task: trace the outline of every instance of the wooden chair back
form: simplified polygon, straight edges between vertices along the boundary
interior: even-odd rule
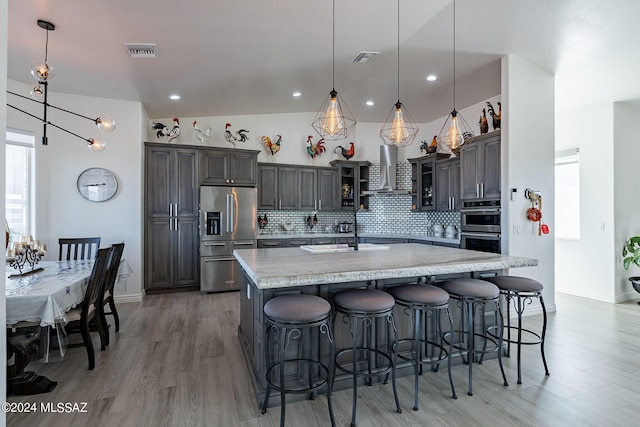
[[[87,238],[59,238],[59,260],[83,260],[85,259],[90,260],[93,253],[96,253],[100,245],[100,237],[91,237]]]
[[[123,243],[119,243],[115,244],[112,244],[111,248],[113,249],[110,256],[107,268],[106,279],[104,289],[105,293],[109,291],[109,296],[113,297],[113,292],[116,280],[118,275],[118,271],[125,244]]]
[[[106,282],[107,265],[113,250],[110,246],[109,248],[103,248],[98,250],[91,274],[88,281],[87,288],[82,304],[81,311],[81,322],[88,322],[87,318],[92,311],[98,309],[98,305],[102,300],[102,295],[104,291],[104,286]]]

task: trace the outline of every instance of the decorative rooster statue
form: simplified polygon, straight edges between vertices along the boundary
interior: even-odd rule
[[[250,131],[243,129],[236,131],[234,136],[228,128],[232,125],[230,123],[226,123],[225,128],[225,139],[229,142],[235,146],[238,141],[242,142],[246,142],[249,138],[246,134]]]
[[[193,126],[195,133],[196,138],[197,138],[203,145],[206,140],[210,138],[211,134],[211,129],[209,126],[204,132],[200,130],[197,126],[197,121],[193,121]]]
[[[339,145],[334,149],[334,154],[339,148],[341,154],[346,160],[350,160],[355,154],[355,147],[353,142],[350,142],[350,148],[346,149]]]
[[[492,125],[494,130],[499,129],[501,126],[501,102],[497,102],[499,109],[498,113],[495,113],[495,111],[491,103],[487,101],[488,111],[489,113],[492,118]]]
[[[484,134],[488,132],[488,127],[489,127],[486,115],[486,109],[482,108],[482,115],[479,120],[480,132],[482,134]]]
[[[324,146],[324,138],[322,138],[314,145],[311,140],[312,140],[313,136],[309,134],[307,141],[308,145],[309,144],[306,148],[307,149],[307,153],[311,156],[312,160],[319,156],[324,152],[326,151],[325,147]]]
[[[277,135],[278,138],[274,144],[268,136],[262,136],[262,140],[265,145],[270,151],[272,156],[274,155],[280,150],[281,146],[282,137],[281,135]]]
[[[427,153],[428,154],[435,153],[437,150],[437,135],[434,135],[434,136],[431,142],[429,143],[425,140],[421,141],[420,151],[423,152],[423,151]]]
[[[175,123],[172,129],[170,130],[164,124],[157,122],[153,122],[153,129],[158,131],[156,134],[158,139],[164,136],[168,137],[168,142],[170,142],[176,138],[180,135],[180,124],[178,118],[174,118],[173,121]]]

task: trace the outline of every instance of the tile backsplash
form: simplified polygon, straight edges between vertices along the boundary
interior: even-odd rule
[[[460,220],[460,212],[448,211],[437,211],[417,212],[411,211],[411,194],[381,194],[369,197],[369,211],[358,211],[357,218],[360,233],[414,234],[429,235],[433,233],[433,224],[453,225],[459,228]],[[333,232],[335,224],[341,222],[353,222],[353,212],[345,211],[338,211],[328,212],[273,210],[261,210],[257,212],[261,216],[267,214],[268,224],[260,233],[279,233],[284,231],[282,223],[293,223],[294,231],[299,233],[312,231],[323,232]],[[411,166],[409,162],[398,164],[396,168],[396,184],[398,189],[410,189],[411,183]],[[373,163],[370,167],[370,189],[380,188],[380,163]],[[315,213],[319,221],[312,229],[307,225],[306,218]]]

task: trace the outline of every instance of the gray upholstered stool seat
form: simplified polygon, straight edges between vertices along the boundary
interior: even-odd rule
[[[448,281],[443,285],[443,289],[449,293],[452,299],[457,300],[457,305],[461,310],[461,330],[447,334],[450,340],[454,340],[454,335],[459,334],[465,338],[454,346],[460,350],[462,355],[467,357],[468,371],[468,394],[473,396],[472,381],[472,366],[476,360],[476,356],[480,355],[479,363],[482,363],[485,353],[496,351],[505,387],[508,385],[502,362],[502,353],[504,321],[500,304],[500,289],[495,285],[480,279],[462,278]],[[485,312],[487,304],[492,304],[496,314],[494,318],[498,324],[486,326]],[[481,328],[476,329],[475,317],[478,313],[480,317]],[[480,348],[476,347],[476,341],[483,345]]]
[[[389,289],[389,291],[396,301],[404,301],[419,304],[424,304],[435,305],[448,303],[450,294],[441,288],[431,285],[399,285]]]
[[[390,295],[384,291],[372,289],[353,289],[340,292],[335,295],[334,300],[336,305],[346,310],[357,312],[378,312],[392,309],[395,303],[395,299]]]
[[[453,322],[449,308],[449,293],[436,286],[425,284],[408,284],[390,287],[388,291],[396,300],[396,304],[405,307],[404,313],[412,316],[413,332],[412,337],[399,340],[399,346],[395,349],[398,353],[398,357],[412,362],[414,369],[414,410],[418,410],[418,404],[419,388],[418,379],[422,372],[423,364],[431,364],[433,371],[437,371],[439,362],[446,359],[451,390],[453,398],[457,398],[452,378],[451,359],[453,348],[451,339],[446,349],[444,345],[441,321],[441,314],[444,310],[449,322],[449,330],[453,330]],[[412,345],[408,352],[402,349],[403,343],[411,343]],[[432,327],[430,333],[428,326]]]
[[[327,400],[331,424],[335,426],[331,395],[334,376],[335,351],[331,321],[331,306],[329,302],[318,296],[302,294],[279,295],[267,301],[263,308],[266,329],[264,347],[266,359],[266,378],[267,386],[261,413],[266,413],[272,388],[280,392],[280,426],[284,427],[285,423],[286,393],[309,393],[309,397],[313,398],[317,390],[326,385]],[[312,349],[317,339],[312,335],[314,330],[327,337],[329,344],[328,364],[324,364],[319,357],[312,357]],[[295,351],[287,350],[291,346],[298,346]],[[284,366],[295,367],[287,372]],[[307,370],[300,368],[306,365]]]
[[[328,315],[331,309],[329,302],[318,296],[302,294],[294,294],[292,295],[283,295],[269,300],[264,306],[264,314],[275,321],[280,322],[296,322],[303,323],[316,321]]]
[[[545,375],[550,375],[548,368],[544,351],[544,342],[546,333],[547,317],[546,309],[543,296],[542,297],[543,285],[539,282],[530,278],[515,276],[498,276],[483,279],[489,282],[496,285],[504,296],[507,304],[507,356],[510,357],[510,348],[512,343],[517,344],[517,358],[518,384],[522,384],[521,371],[521,345],[540,345],[541,355],[545,371]],[[522,324],[522,317],[525,307],[530,303],[532,298],[539,298],[543,316],[543,323],[540,330],[535,330],[524,328]],[[512,301],[514,301],[514,308],[517,314],[518,326],[511,326],[510,310]],[[511,336],[511,330],[517,331],[517,338],[512,340]],[[527,338],[523,338],[523,333],[527,334]]]
[[[401,413],[396,385],[397,353],[392,349],[398,346],[398,335],[393,312],[395,301],[393,297],[384,291],[373,289],[351,289],[336,293],[333,299],[335,312],[334,325],[340,314],[343,318],[343,322],[348,324],[351,337],[351,347],[342,349],[336,353],[334,374],[338,370],[352,376],[352,414],[351,427],[356,427],[357,391],[358,377],[366,377],[370,386],[374,377],[385,376],[385,383],[389,372],[392,376],[392,386],[397,412]],[[378,339],[373,337],[382,336],[382,330],[378,331],[377,319],[384,319],[386,327],[386,345],[378,345]],[[391,342],[391,327],[393,331],[393,342]],[[362,336],[362,341],[358,340],[358,336]],[[358,368],[364,364],[367,368]],[[380,342],[385,343],[381,338]],[[352,357],[342,357],[348,355]]]

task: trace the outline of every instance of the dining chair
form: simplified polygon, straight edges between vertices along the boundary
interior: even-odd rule
[[[118,243],[111,246],[112,250],[107,267],[102,304],[100,304],[100,313],[102,322],[105,328],[105,345],[109,345],[109,336],[108,325],[106,321],[106,315],[112,315],[115,323],[115,331],[118,332],[120,327],[118,312],[117,312],[114,300],[114,288],[118,275],[119,267],[125,244],[123,243]],[[104,309],[108,305],[110,311],[105,311]],[[104,350],[104,344],[101,349]]]
[[[82,337],[83,343],[86,349],[89,362],[89,370],[93,370],[95,365],[95,355],[90,333],[90,321],[94,318],[101,341],[101,347],[104,349],[106,337],[105,326],[99,313],[101,309],[99,305],[101,301],[106,281],[107,266],[111,255],[115,249],[111,247],[99,249],[89,278],[85,295],[81,305],[67,312],[66,314],[69,321],[64,327],[67,334],[76,333],[80,333]]]
[[[79,259],[82,260],[86,259],[88,260],[92,258],[92,254],[97,251],[100,245],[100,237],[91,237],[87,238],[59,238],[59,260],[75,260]]]

